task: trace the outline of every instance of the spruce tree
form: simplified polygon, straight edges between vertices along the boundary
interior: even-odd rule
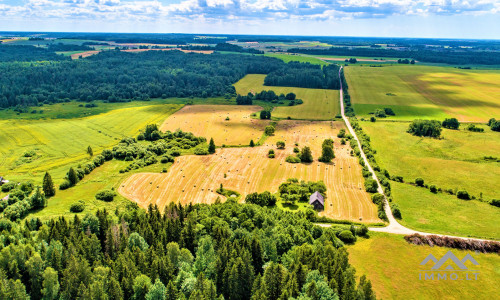
[[[255,144],[253,140],[251,140],[249,144],[250,147],[254,147],[255,145]]]
[[[47,172],[46,172],[43,179],[43,191],[46,197],[50,197],[55,195],[56,191],[53,181],[50,174]]]
[[[211,154],[215,153],[216,149],[216,148],[213,138],[211,138],[209,143],[208,152]]]
[[[68,176],[68,180],[73,187],[78,181],[78,177],[76,172],[72,167],[69,169]]]
[[[93,151],[90,145],[89,145],[87,149],[87,153],[88,153],[90,157],[93,157]]]

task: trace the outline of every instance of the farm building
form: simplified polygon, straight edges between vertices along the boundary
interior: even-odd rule
[[[324,208],[324,197],[317,191],[310,196],[310,199],[309,204],[313,206],[315,210],[323,210]]]

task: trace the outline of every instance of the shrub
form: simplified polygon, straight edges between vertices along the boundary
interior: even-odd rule
[[[278,141],[276,144],[277,148],[280,149],[284,149],[285,147],[285,142],[283,141]]]
[[[390,205],[391,210],[394,217],[394,218],[399,219],[401,219],[402,218],[400,210],[397,204],[394,203]]]
[[[354,243],[356,240],[356,238],[350,230],[343,230],[338,234],[338,238],[345,243],[349,243],[347,244]]]
[[[467,191],[463,190],[459,190],[456,195],[458,199],[466,200],[470,200],[471,198],[471,197]]]
[[[371,118],[370,116],[370,122],[376,122],[376,118],[372,116]]]
[[[96,199],[108,202],[113,201],[113,200],[116,195],[115,191],[111,190],[101,190],[103,191],[99,191],[95,196]]]
[[[438,138],[441,134],[441,122],[440,122],[436,120],[425,120],[417,119],[412,121],[409,126],[407,132],[415,136],[425,137],[429,137]]]
[[[391,179],[394,181],[403,183],[404,181],[402,176],[393,175]]]
[[[59,187],[60,190],[64,190],[70,188],[72,186],[70,182],[67,180],[66,180],[62,182]]]
[[[405,240],[409,243],[417,245],[426,245],[444,247],[453,248],[463,250],[475,251],[479,251],[483,253],[500,253],[500,242],[496,241],[478,241],[469,239],[455,238],[443,236],[432,235],[428,235],[424,236],[419,234],[414,234],[405,236]]]
[[[285,161],[289,163],[300,163],[301,161],[301,159],[296,156],[291,156],[291,155],[287,157]]]
[[[274,158],[275,157],[275,153],[273,149],[270,149],[268,152],[268,157],[270,158]]]
[[[442,122],[442,126],[445,128],[452,129],[458,129],[460,125],[459,121],[455,118],[447,118]]]
[[[301,150],[297,147],[294,147],[293,152],[295,153],[299,153],[300,151]]]
[[[361,236],[367,236],[368,232],[369,231],[367,226],[363,224],[361,225],[357,228],[356,229],[356,235]]]
[[[80,200],[78,202],[74,203],[70,206],[70,212],[77,213],[81,212],[85,209],[85,205],[84,201]]]
[[[484,132],[484,129],[479,127],[477,127],[473,124],[469,124],[466,128],[468,131],[475,132]]]
[[[165,155],[161,158],[160,162],[166,164],[164,163],[174,162],[174,158],[172,156],[168,155]]]
[[[366,178],[364,185],[365,183],[365,188],[367,192],[372,193],[376,193],[378,188],[378,184],[377,183],[374,179],[370,178],[368,178],[367,180]]]
[[[1,186],[2,193],[3,192],[8,192],[15,188],[17,185],[17,183],[12,182],[8,182],[10,183],[7,183]]]
[[[431,185],[429,188],[432,193],[437,193],[438,189],[437,189],[436,185]]]
[[[371,198],[373,203],[378,205],[384,201],[384,197],[383,195],[379,193],[374,193],[376,194],[373,194]]]
[[[345,129],[340,129],[339,133],[337,135],[338,138],[344,138],[346,135]]]
[[[500,207],[500,200],[496,199],[492,199],[490,202],[490,205],[497,206],[495,207]]]
[[[205,147],[198,147],[194,149],[194,154],[197,155],[208,155],[209,153],[208,149]]]
[[[395,116],[395,114],[393,110],[391,109],[393,108],[384,108],[385,113],[386,115]]]
[[[420,178],[416,178],[415,180],[415,184],[420,187],[423,187],[424,185],[424,179],[423,179],[419,177]]]
[[[386,118],[386,114],[384,109],[376,109],[374,113],[375,117],[380,118]]]

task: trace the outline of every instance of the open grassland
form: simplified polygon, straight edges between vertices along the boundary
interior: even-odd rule
[[[182,105],[144,105],[140,102],[138,105],[125,108],[117,109],[96,115],[82,118],[25,120],[7,119],[0,120],[1,129],[0,135],[0,174],[11,180],[34,180],[41,183],[41,177],[45,171],[50,171],[57,184],[63,178],[69,166],[86,160],[88,156],[86,152],[87,146],[91,146],[96,154],[103,150],[117,144],[121,138],[136,134],[148,124],[161,122],[171,114],[180,109]],[[29,159],[23,155],[33,150],[36,154]]]
[[[300,88],[288,87],[264,86],[264,80],[266,75],[254,74],[248,74],[234,85],[238,94],[246,95],[250,92],[257,93],[263,90],[272,90],[277,94],[286,94],[291,92],[295,93],[298,99],[302,99],[304,103],[296,106],[278,107],[273,110],[272,115],[275,118],[285,119],[289,117],[293,119],[308,120],[330,120],[340,113],[339,101],[339,92],[336,90]]]
[[[286,63],[292,61],[304,63],[316,64],[323,65],[327,65],[328,63],[320,59],[315,57],[296,54],[290,54],[282,53],[278,54],[266,53],[265,56],[274,57],[280,59]]]
[[[483,198],[488,200],[500,197],[498,186],[500,179],[500,166],[498,162],[484,160],[484,156],[491,156],[498,157],[500,152],[500,133],[492,131],[484,124],[485,132],[480,133],[461,130],[453,130],[443,129],[442,133],[443,139],[422,138],[413,136],[406,132],[409,123],[395,122],[364,122],[360,124],[370,137],[373,149],[377,150],[376,158],[379,165],[383,168],[388,170],[390,174],[403,176],[405,180],[413,182],[417,177],[423,178],[428,185],[434,184],[443,189],[465,189],[472,195],[479,197],[483,192]]]
[[[498,296],[498,283],[500,279],[500,256],[496,254],[477,254],[464,251],[440,247],[420,246],[408,244],[402,236],[370,232],[370,239],[359,239],[355,245],[348,247],[350,263],[355,267],[358,275],[365,274],[371,282],[377,298],[382,299],[492,299]],[[426,258],[429,254],[433,254],[438,259],[450,250],[460,259],[470,253],[479,264],[472,269],[479,269],[478,279],[473,281],[459,280],[419,280],[419,270],[427,266],[420,266],[420,262]],[[465,275],[460,274],[461,278]],[[474,278],[472,274],[470,278]]]
[[[238,106],[216,105],[190,105],[184,107],[165,120],[160,129],[164,131],[168,130],[173,131],[180,129],[187,132],[191,132],[197,136],[202,136],[208,139],[213,138],[216,143],[220,145],[248,145],[252,139],[256,144],[264,133],[264,129],[268,122],[264,120],[255,119],[251,117],[251,113],[257,113],[263,109],[258,106]]]
[[[350,66],[346,68],[346,76],[355,111],[359,116],[366,116],[377,108],[390,107],[395,111],[396,115],[390,119],[412,119],[416,118],[441,119],[451,116],[463,121],[485,122],[490,118],[500,115],[500,104],[498,100],[500,96],[500,70],[464,70],[447,67],[408,65],[395,65],[386,67]]]
[[[369,196],[364,190],[360,167],[356,158],[350,156],[348,146],[341,146],[336,138],[335,151],[337,157],[331,165],[317,162],[309,164],[292,164],[284,162],[286,157],[293,154],[294,143],[298,143],[300,147],[308,145],[312,148],[313,156],[317,159],[320,155],[321,144],[324,139],[334,137],[343,124],[338,122],[279,121],[275,136],[268,138],[263,146],[251,148],[220,148],[214,155],[202,156],[183,156],[178,158],[167,173],[146,173],[134,174],[121,184],[119,190],[121,194],[145,207],[152,203],[162,207],[170,202],[193,203],[213,203],[218,197],[225,198],[215,193],[221,184],[227,189],[239,192],[244,197],[247,193],[268,191],[277,192],[279,185],[289,178],[311,181],[323,180],[328,189],[324,215],[333,218],[369,222],[379,222],[375,206],[371,201]],[[275,144],[277,140],[284,140],[287,145],[285,150],[277,150]],[[271,159],[266,156],[270,148],[276,151],[276,158]],[[230,135],[240,135],[242,128],[238,128],[226,134]]]
[[[456,198],[456,196],[443,193],[433,194],[427,189],[402,183],[391,183],[393,197],[395,203],[397,203],[402,213],[403,218],[399,222],[408,227],[421,231],[452,235],[457,236],[466,236],[500,240],[500,233],[498,223],[500,219],[500,208],[495,207],[486,203],[475,200],[466,201]]]

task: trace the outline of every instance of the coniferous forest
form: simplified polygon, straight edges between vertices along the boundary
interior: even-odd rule
[[[251,204],[241,205],[231,199],[224,204],[179,206],[171,203],[162,214],[158,207],[150,206],[148,210],[139,209],[136,204],[129,204],[126,210],[116,212],[117,217],[113,218],[104,210],[80,218],[76,216],[71,220],[60,218],[43,223],[38,219],[29,219],[22,223],[14,223],[5,219],[0,220],[1,239],[0,264],[0,299],[9,299],[34,299],[165,299],[157,297],[165,295],[169,299],[375,299],[370,282],[363,276],[357,282],[354,268],[350,265],[343,241],[353,243],[356,234],[366,234],[351,227],[351,231],[314,226],[311,222],[315,214],[292,213]]]

